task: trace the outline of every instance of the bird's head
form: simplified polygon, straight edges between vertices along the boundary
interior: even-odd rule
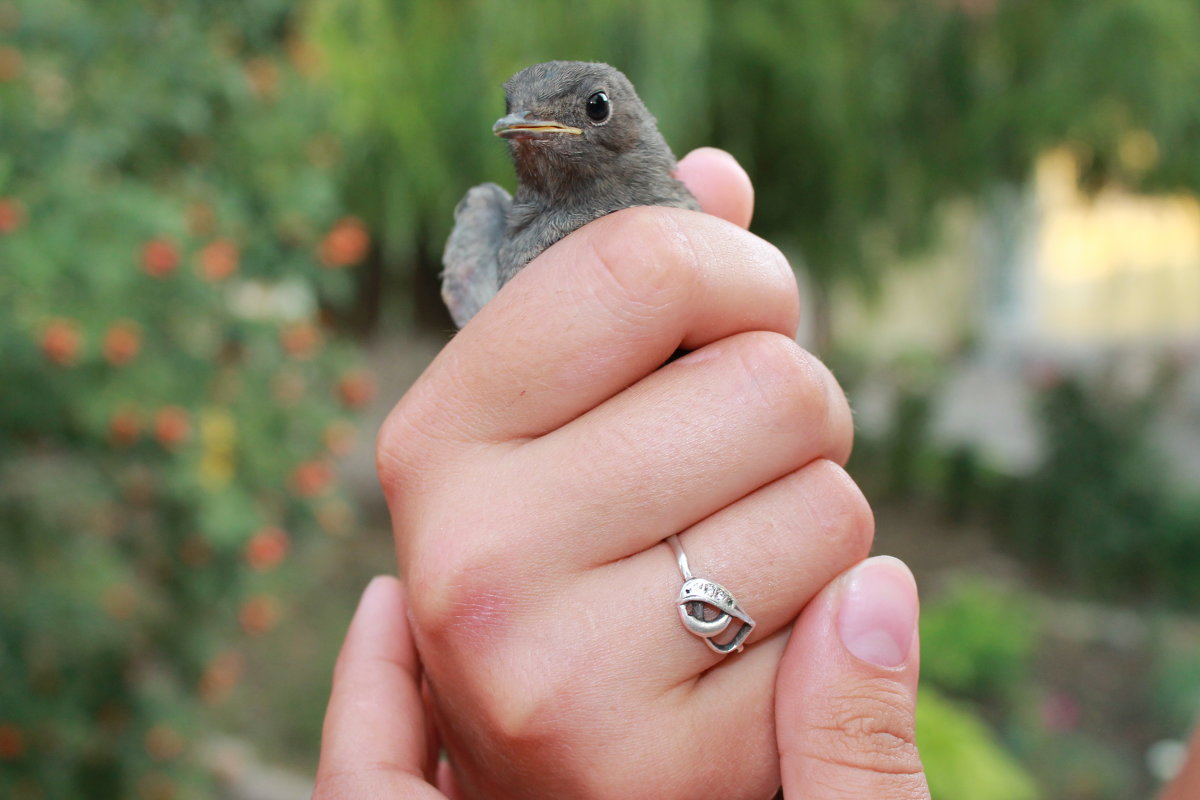
[[[637,95],[631,82],[618,70],[606,64],[562,61],[553,61],[533,65],[513,76],[505,83],[506,113],[492,128],[496,135],[509,140],[518,171],[524,179],[550,179],[549,171],[590,172],[623,155],[633,153],[669,152],[657,131],[654,120]]]

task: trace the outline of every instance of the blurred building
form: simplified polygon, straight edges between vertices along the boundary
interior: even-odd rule
[[[1034,193],[1039,223],[1035,231],[1035,258],[1026,284],[1031,312],[1028,340],[1065,348],[1170,343],[1200,339],[1200,202],[1192,195],[1154,196],[1137,195],[1119,188],[1105,188],[1091,198],[1078,192],[1078,166],[1069,152],[1062,150],[1045,155],[1038,164]]]
[[[1031,399],[1037,383],[1049,372],[1105,370],[1133,394],[1147,389],[1164,354],[1171,354],[1187,372],[1191,388],[1183,407],[1165,409],[1159,439],[1185,475],[1200,479],[1200,211],[1200,203],[1194,195],[1146,195],[1111,186],[1091,195],[1079,189],[1079,165],[1069,149],[1045,153],[1027,190],[997,188],[986,201],[983,212],[956,206],[944,215],[942,245],[935,253],[889,271],[877,296],[865,300],[846,291],[834,298],[835,339],[881,364],[918,353],[940,359],[962,352],[940,396],[934,432],[945,441],[967,441],[983,447],[998,463],[1019,470],[1037,461],[1038,449]],[[864,425],[883,424],[886,389],[866,388]],[[1154,140],[1134,136],[1124,149],[1131,160],[1154,158]]]
[[[835,298],[836,340],[883,358],[920,350],[945,352],[966,341],[977,341],[985,349],[1000,353],[1089,359],[1120,348],[1200,342],[1200,200],[1189,194],[1149,196],[1112,186],[1092,195],[1079,191],[1079,167],[1070,151],[1061,148],[1041,157],[1028,192],[996,189],[983,217],[961,206],[945,214],[943,245],[936,253],[890,271],[876,297],[864,300],[848,291]]]

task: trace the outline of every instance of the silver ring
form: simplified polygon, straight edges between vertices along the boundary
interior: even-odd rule
[[[694,577],[690,570],[686,556],[676,534],[667,539],[675,555],[684,580],[676,602],[682,623],[689,632],[703,639],[712,650],[723,655],[734,651],[741,652],[746,639],[755,626],[754,620],[742,610],[731,593],[720,584],[701,578]],[[741,624],[732,637],[722,643],[715,642],[730,626],[735,618]]]

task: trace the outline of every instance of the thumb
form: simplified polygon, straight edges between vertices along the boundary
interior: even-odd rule
[[[795,625],[778,672],[776,699],[776,727],[785,797],[812,800],[929,800],[929,790],[915,742],[915,703],[919,666],[919,651],[917,631],[918,600],[915,582],[906,565],[890,556],[867,559],[826,587],[804,610]]]
[[[371,581],[361,598],[335,666],[332,690],[324,724],[313,800],[368,797],[402,797],[411,800],[446,800],[426,779],[429,771],[429,734],[424,717],[419,685],[420,666],[406,620],[404,589],[397,579],[382,575]]]

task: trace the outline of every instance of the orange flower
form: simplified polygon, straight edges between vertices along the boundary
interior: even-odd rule
[[[26,749],[24,733],[21,728],[13,723],[0,724],[0,760],[14,760],[24,755]]]
[[[156,238],[144,243],[142,250],[142,266],[145,272],[153,277],[163,277],[174,271],[178,265],[180,258],[178,247],[170,240],[163,238]]]
[[[54,363],[61,366],[70,366],[77,361],[82,343],[82,336],[76,323],[68,319],[59,318],[53,320],[48,324],[43,332],[40,346],[45,357]]]
[[[16,80],[22,74],[23,60],[21,52],[15,48],[7,46],[0,46],[0,82],[7,82]]]
[[[103,355],[113,366],[121,366],[132,360],[139,353],[141,342],[140,330],[137,324],[129,320],[122,320],[113,324],[106,332],[103,345]]]
[[[218,239],[211,242],[200,251],[198,263],[198,271],[203,278],[211,282],[221,281],[236,272],[239,266],[240,254],[237,245],[229,239]]]
[[[355,217],[345,217],[337,222],[322,240],[320,248],[320,260],[326,267],[333,268],[347,267],[361,262],[367,255],[370,245],[370,238],[365,225]]]
[[[280,333],[280,342],[285,351],[294,357],[300,359],[308,359],[314,355],[321,342],[321,331],[312,323],[307,321],[290,324],[283,328]]]
[[[251,635],[258,635],[268,632],[278,623],[280,612],[278,604],[275,598],[269,595],[260,594],[249,598],[241,607],[239,611],[239,620],[244,630]]]
[[[254,570],[265,571],[276,566],[284,559],[290,548],[290,542],[287,533],[278,527],[268,526],[255,533],[247,543],[245,550],[245,559]]]
[[[114,412],[109,421],[109,436],[112,443],[122,447],[132,445],[137,439],[140,434],[141,425],[139,416],[133,408],[124,408]]]
[[[373,399],[375,392],[375,383],[372,375],[363,368],[345,373],[338,381],[337,390],[343,404],[348,408],[357,409],[367,406]]]
[[[191,436],[191,422],[189,413],[181,407],[172,405],[163,407],[157,412],[154,422],[155,437],[164,446],[170,448],[176,447],[186,441]]]
[[[13,198],[0,198],[0,235],[14,233],[23,226],[25,219],[25,212],[23,206]]]
[[[302,463],[296,467],[292,474],[290,483],[294,491],[302,497],[310,497],[320,494],[330,487],[333,481],[333,470],[327,462],[320,460],[310,460]]]

